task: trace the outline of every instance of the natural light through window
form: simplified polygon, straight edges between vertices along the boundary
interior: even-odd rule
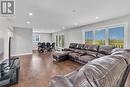
[[[109,45],[113,47],[124,48],[125,46],[124,39],[125,41],[125,34],[124,36],[125,31],[125,27],[123,25],[121,26],[116,26],[100,29],[95,29],[91,31],[89,30],[90,31],[86,31],[84,32],[85,36],[85,43],[92,44],[96,44],[101,46],[104,45]]]
[[[94,37],[93,35],[93,31],[87,31],[89,32],[85,32],[85,43],[92,44],[93,44],[93,38],[94,40],[93,36]]]
[[[56,35],[56,47],[62,47],[63,49],[64,45],[64,35],[62,34],[60,35]]]
[[[113,28],[110,28],[109,31],[109,45],[120,48],[123,48],[124,46],[124,27],[117,27]]]
[[[106,37],[105,33],[105,29],[101,30],[96,30],[95,35],[95,44],[100,45],[105,45],[105,41]]]

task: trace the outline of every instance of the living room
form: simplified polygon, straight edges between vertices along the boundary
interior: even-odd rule
[[[58,0],[54,1],[48,0],[23,0],[6,2],[6,1],[2,0],[1,3],[0,31],[0,87],[7,87],[5,86],[14,87],[124,87],[130,87],[130,76],[129,72],[130,66],[130,19],[130,9],[129,0],[120,0],[98,1],[82,0],[78,1],[70,0],[69,1],[63,0],[62,1]],[[4,9],[7,4],[7,10]]]

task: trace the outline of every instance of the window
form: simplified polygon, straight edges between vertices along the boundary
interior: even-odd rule
[[[33,42],[40,42],[40,35],[36,34],[33,34],[32,39]]]
[[[116,27],[114,28],[110,28],[109,31],[109,45],[112,46],[120,48],[123,48],[124,46],[124,27]]]
[[[93,31],[87,31],[89,32],[85,32],[85,43],[92,44],[93,44],[93,38],[94,40],[93,35]]]
[[[64,47],[64,35],[62,34],[60,35],[56,35],[56,47]]]
[[[84,32],[85,36],[85,43],[92,44],[93,44],[93,43],[101,46],[104,45],[109,45],[115,47],[122,48],[126,47],[125,41],[124,43],[126,37],[124,33],[125,33],[125,25],[117,25],[119,26],[115,25],[117,26],[108,27],[101,29],[97,29],[90,31],[86,31]]]
[[[95,33],[95,44],[100,45],[105,45],[105,41],[106,37],[105,33],[105,29],[101,30],[96,30]]]

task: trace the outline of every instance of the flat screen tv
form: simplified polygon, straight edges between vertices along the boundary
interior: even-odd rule
[[[8,53],[9,57],[9,66],[11,66],[11,37],[9,37],[9,55]]]

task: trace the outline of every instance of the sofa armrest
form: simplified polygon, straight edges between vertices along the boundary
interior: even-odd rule
[[[54,76],[50,82],[48,87],[73,87],[72,83],[65,77],[63,76],[55,76],[55,78]]]
[[[72,48],[66,48],[62,49],[62,51],[74,51],[74,49]]]

